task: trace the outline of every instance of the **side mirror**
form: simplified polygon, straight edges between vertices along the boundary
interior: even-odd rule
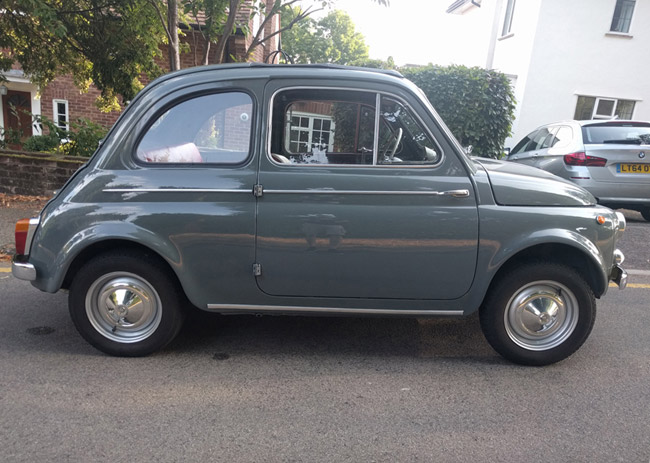
[[[504,148],[502,157],[504,158],[509,156],[511,152],[511,148]]]

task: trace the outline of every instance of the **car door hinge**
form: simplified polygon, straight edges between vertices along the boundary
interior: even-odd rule
[[[253,266],[253,272],[254,276],[261,276],[262,274],[262,269],[261,264],[257,263],[254,263]]]
[[[253,193],[255,197],[262,197],[263,195],[263,186],[260,184],[255,184],[253,188]]]

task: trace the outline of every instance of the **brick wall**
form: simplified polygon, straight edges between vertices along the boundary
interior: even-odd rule
[[[51,197],[55,190],[60,189],[70,177],[87,159],[74,157],[55,158],[48,154],[36,153],[28,153],[0,150],[0,193],[45,196]]]
[[[53,99],[67,100],[70,120],[74,121],[79,118],[86,118],[104,126],[109,127],[113,125],[119,115],[119,112],[102,113],[94,103],[101,92],[92,85],[87,93],[82,93],[74,84],[72,76],[62,76],[57,78],[43,90],[41,98],[41,114],[54,121],[54,112]]]

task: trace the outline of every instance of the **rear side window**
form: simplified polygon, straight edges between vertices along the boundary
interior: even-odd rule
[[[556,148],[562,148],[567,146],[571,144],[573,137],[573,131],[571,127],[567,126],[560,126],[553,138],[551,143],[551,147]]]
[[[140,162],[162,164],[174,163],[189,164],[202,163],[235,164],[243,162],[249,156],[253,104],[250,96],[242,92],[230,92],[199,96],[182,102],[174,106],[158,117],[146,131],[136,150],[137,158]]]
[[[644,123],[616,123],[609,122],[600,124],[588,125],[582,127],[583,143],[588,144],[635,144],[639,145],[644,144],[650,144],[650,124]]]
[[[529,135],[519,142],[512,151],[511,154],[517,154],[517,153],[549,148],[551,146],[553,139],[553,135],[550,128],[543,128],[529,134]]]

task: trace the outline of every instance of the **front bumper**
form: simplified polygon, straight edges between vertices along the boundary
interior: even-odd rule
[[[33,264],[29,264],[27,256],[21,255],[15,255],[12,261],[12,273],[15,278],[28,281],[32,281],[36,280],[36,270]]]
[[[610,275],[610,280],[617,284],[620,290],[622,290],[626,288],[628,280],[628,275],[626,271],[621,267],[619,265],[615,265]]]

